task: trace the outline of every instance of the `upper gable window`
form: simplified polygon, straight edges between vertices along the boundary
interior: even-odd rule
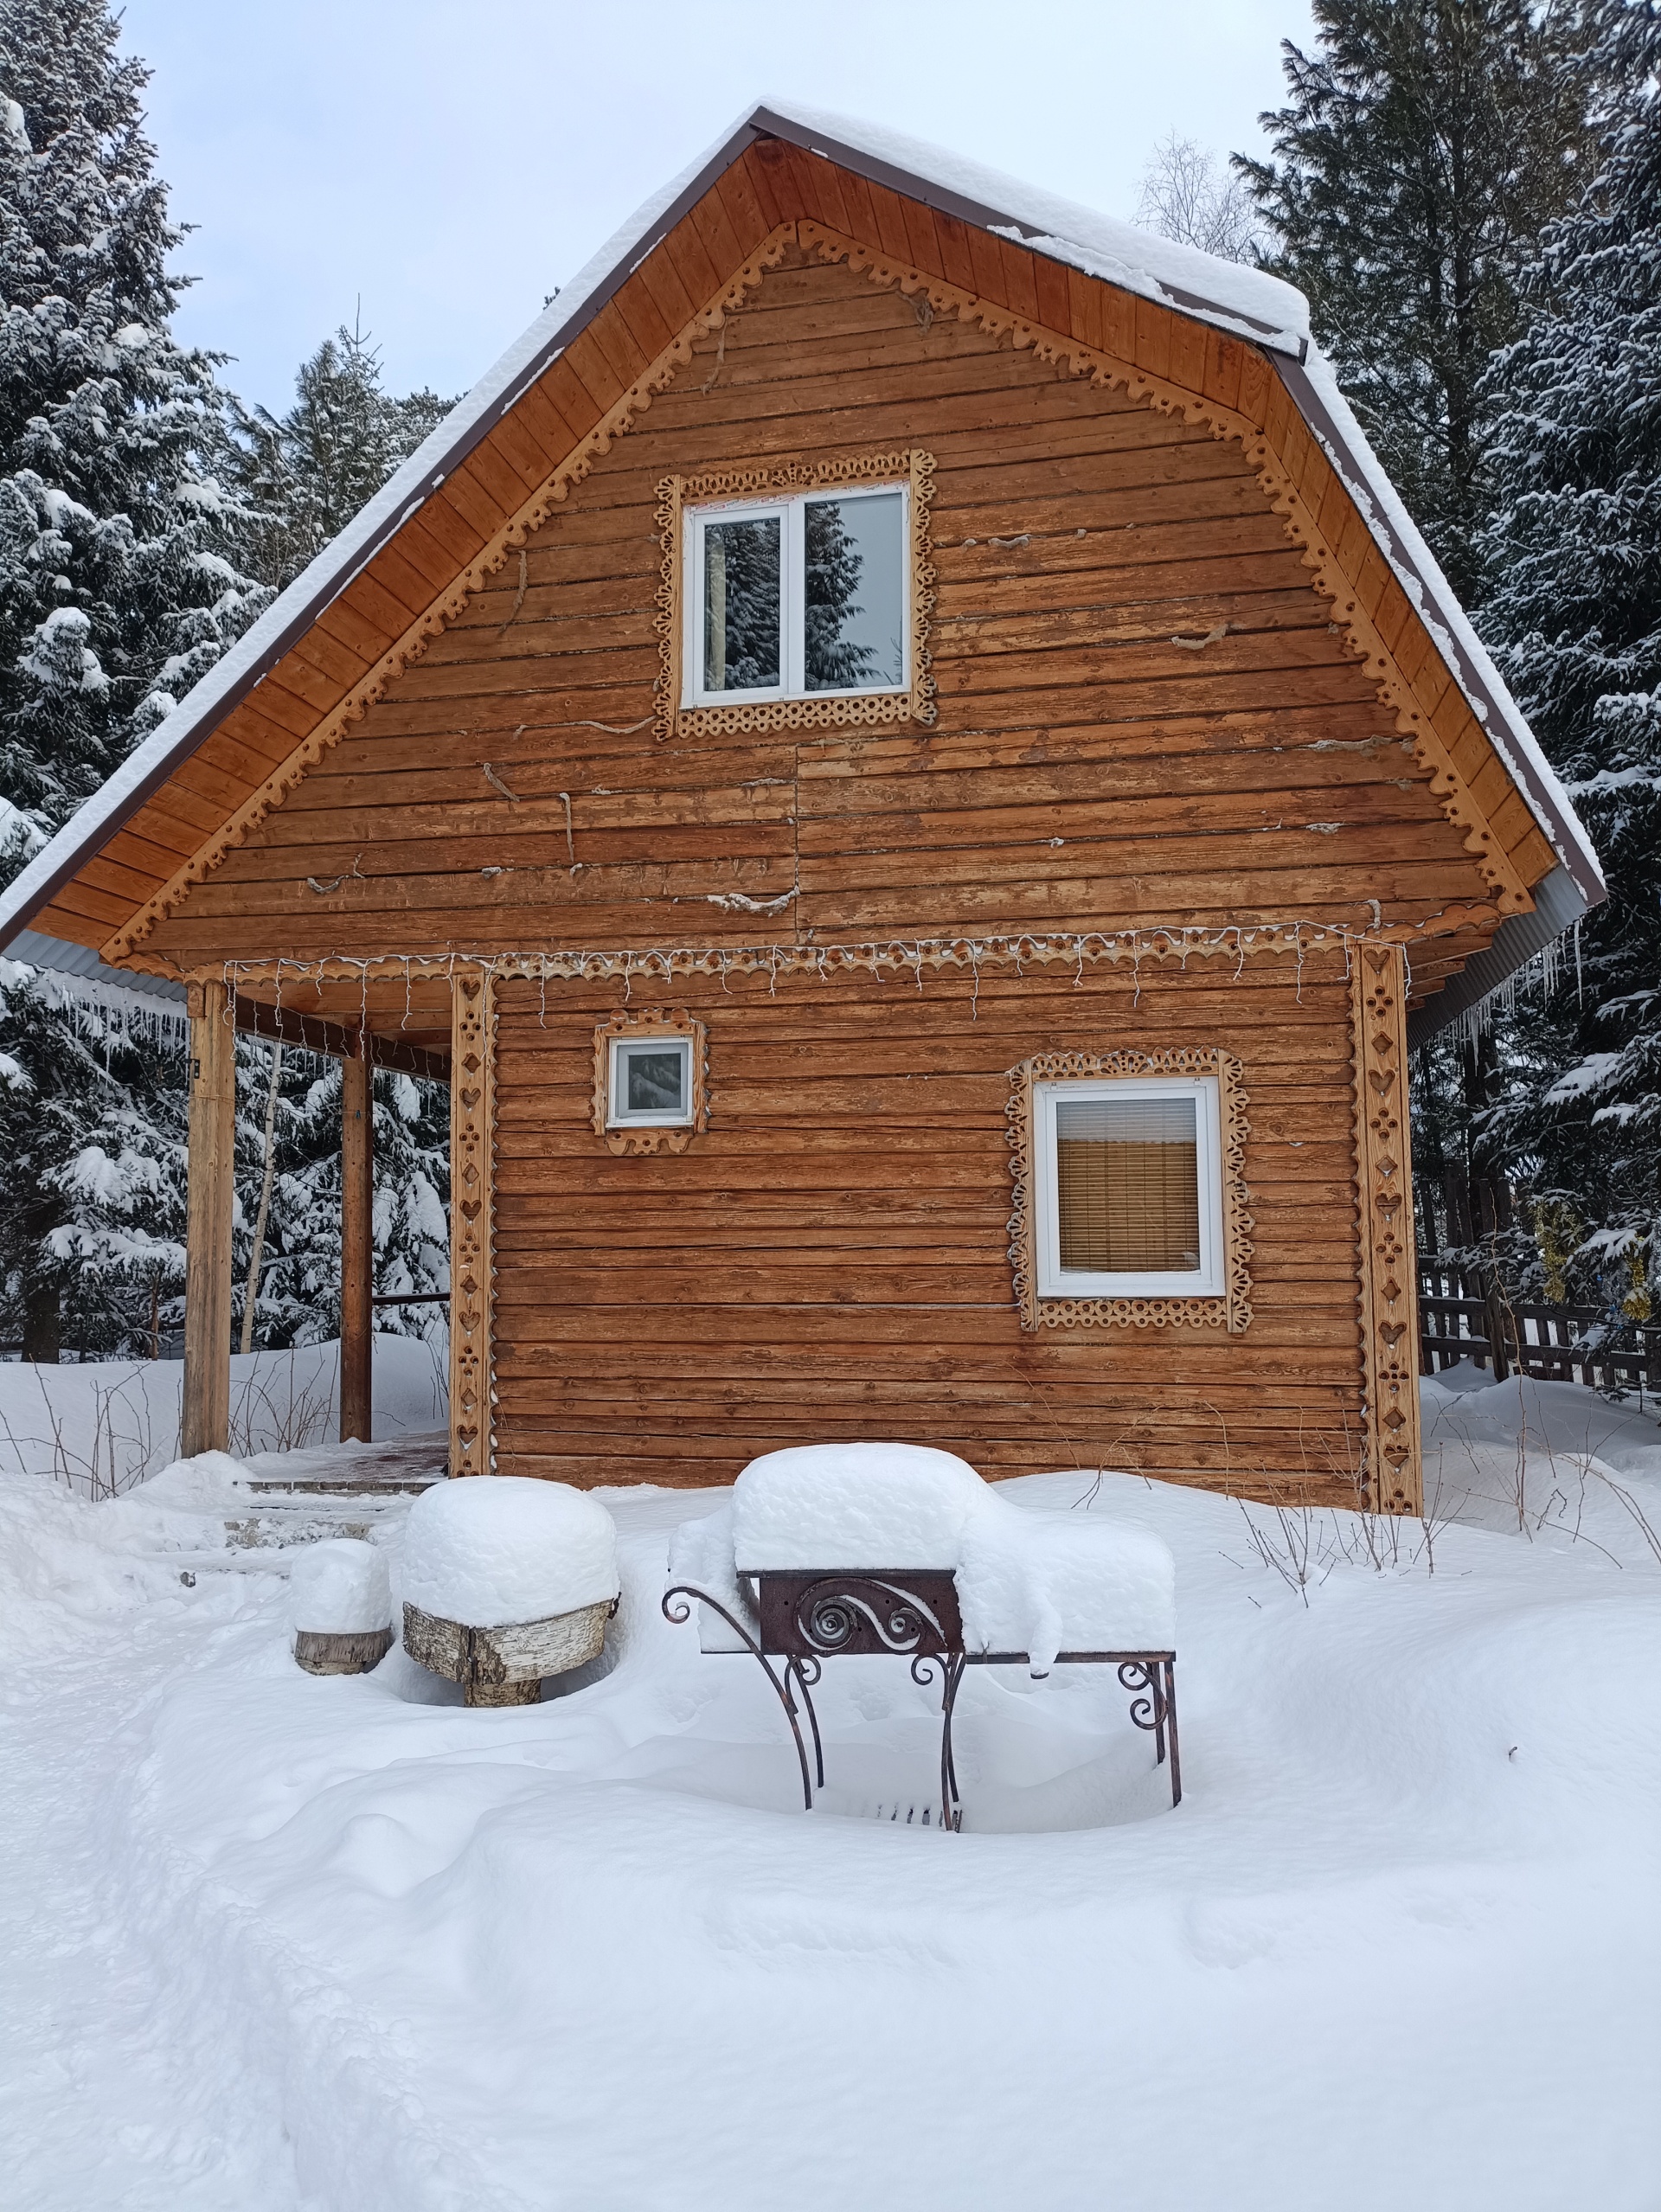
[[[936,584],[929,538],[934,458],[922,448],[813,458],[791,458],[659,480],[656,517],[662,562],[655,626],[659,657],[652,720],[657,741],[777,729],[912,723],[932,728],[938,715],[928,644]]]
[[[892,484],[842,488],[760,502],[721,502],[687,509],[682,706],[687,708],[907,692],[910,685],[909,485]]]

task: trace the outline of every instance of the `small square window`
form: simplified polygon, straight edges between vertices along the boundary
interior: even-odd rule
[[[686,1035],[612,1039],[606,1121],[609,1127],[685,1127],[692,1122],[692,1040]]]
[[[686,708],[902,693],[911,685],[909,486],[890,484],[843,489],[751,503],[686,508],[686,626],[682,705]]]
[[[709,1110],[707,1028],[683,1009],[617,1010],[595,1028],[591,1126],[610,1152],[618,1157],[682,1153],[707,1126]]]
[[[1218,1085],[1202,1080],[1085,1080],[1034,1085],[1037,1286],[1040,1298],[1216,1297],[1223,1289],[1223,1243]]]

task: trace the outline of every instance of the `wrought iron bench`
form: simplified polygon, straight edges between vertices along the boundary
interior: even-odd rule
[[[671,1624],[684,1624],[695,1602],[719,1615],[761,1666],[790,1725],[799,1762],[805,1810],[812,1809],[814,1786],[824,1787],[824,1746],[810,1690],[820,1680],[824,1658],[844,1655],[908,1658],[913,1680],[927,1687],[939,1677],[941,1687],[941,1825],[959,1831],[962,1814],[952,1753],[952,1715],[964,1671],[969,1665],[1025,1665],[1026,1652],[966,1651],[954,1574],[951,1570],[843,1572],[739,1572],[740,1591],[752,1600],[751,1619],[742,1621],[718,1598],[692,1582],[675,1582],[664,1593],[662,1610]],[[1170,1763],[1172,1807],[1182,1799],[1172,1651],[1060,1651],[1056,1664],[1114,1665],[1121,1686],[1130,1694],[1132,1722],[1154,1735],[1158,1764]],[[811,1762],[798,1717],[806,1715],[812,1746]]]

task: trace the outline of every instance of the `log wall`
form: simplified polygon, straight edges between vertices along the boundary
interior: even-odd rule
[[[1308,959],[1226,961],[982,975],[905,981],[738,978],[681,991],[677,1000],[709,1026],[709,1125],[681,1156],[613,1157],[590,1127],[594,1028],[619,1003],[612,985],[497,985],[494,1343],[497,1471],[598,1483],[703,1484],[730,1479],[754,1453],[792,1443],[883,1436],[927,1441],[961,1452],[989,1476],[1096,1464],[1263,1495],[1296,1493],[1353,1504],[1363,1421],[1350,997],[1341,952]],[[1254,1218],[1253,1318],[1247,1330],[1103,1327],[1023,1330],[1012,1302],[1008,1071],[1036,1052],[1220,1047],[1241,1059],[1249,1102],[1246,1171]]]
[[[245,949],[256,955],[741,941],[757,933],[750,915],[718,901],[797,894],[786,925],[799,939],[1259,920],[1413,922],[1488,898],[1478,872],[1236,444],[1074,375],[848,270],[800,260],[773,271],[503,570],[270,816],[154,931],[154,951],[188,965]],[[790,732],[654,745],[649,724],[657,664],[655,486],[665,474],[914,446],[935,453],[938,601],[931,642],[940,713],[933,731]]]

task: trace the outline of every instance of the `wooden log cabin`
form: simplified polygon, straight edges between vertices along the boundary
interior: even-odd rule
[[[1587,839],[1309,341],[1302,298],[1286,287],[843,120],[761,107],[612,241],[374,502],[54,842],[0,902],[0,944],[24,925],[189,991],[195,1024],[186,1440],[223,1442],[230,1305],[228,1127],[236,1022],[349,1055],[360,1117],[375,1059],[448,1073],[452,1095],[452,1465],[593,1484],[722,1482],[757,1452],[796,1440],[909,1437],[958,1449],[989,1475],[1097,1464],[1257,1495],[1420,1506],[1408,1048],[1464,1012],[1603,895]],[[346,1334],[367,1348],[367,1260]],[[369,1202],[360,1146],[347,1204]]]

